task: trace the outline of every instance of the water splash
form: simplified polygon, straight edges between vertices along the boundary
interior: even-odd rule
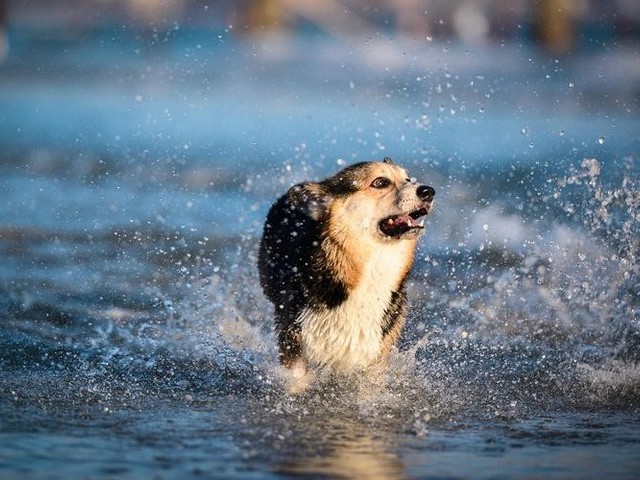
[[[21,375],[5,374],[3,386],[22,402],[76,405],[141,406],[157,400],[193,404],[212,402],[219,395],[238,395],[295,410],[326,408],[330,403],[361,418],[394,418],[400,427],[424,436],[434,422],[454,416],[518,418],[531,412],[569,404],[581,408],[594,406],[625,407],[636,405],[640,397],[639,356],[640,349],[638,248],[640,205],[637,170],[630,160],[613,184],[606,165],[591,158],[552,183],[540,198],[550,209],[536,211],[537,217],[491,205],[479,206],[469,218],[469,233],[437,240],[434,249],[429,231],[410,281],[411,313],[400,350],[392,355],[390,372],[380,382],[346,382],[333,378],[322,379],[304,395],[294,400],[284,390],[272,329],[271,306],[260,292],[255,257],[259,234],[252,230],[236,244],[220,243],[208,250],[189,236],[165,266],[174,268],[170,289],[166,281],[144,288],[146,300],[125,291],[113,307],[115,295],[98,301],[91,290],[71,302],[54,298],[37,304],[14,292],[8,311],[22,323],[14,329],[25,337],[2,340],[13,349],[1,357],[5,366],[17,358],[10,352],[30,342],[30,352],[13,371],[42,365],[49,374],[26,383]],[[450,202],[474,202],[467,195]],[[550,211],[561,211],[561,215],[543,216]]]
[[[637,295],[639,279],[637,256],[640,201],[632,164],[614,187],[602,182],[603,166],[596,159],[588,159],[553,184],[543,198],[568,214],[568,221],[537,222],[533,227],[516,214],[506,216],[489,206],[477,212],[474,221],[484,240],[431,256],[432,265],[416,267],[410,287],[413,308],[401,350],[392,357],[391,369],[382,389],[368,382],[358,383],[357,394],[343,395],[363,413],[375,409],[397,417],[407,407],[414,417],[403,419],[418,432],[427,428],[427,423],[455,412],[478,416],[516,417],[526,412],[569,404],[582,408],[596,405],[625,406],[635,404],[640,396],[640,379],[637,367],[640,338]],[[209,361],[221,373],[219,389],[231,378],[240,378],[239,390],[269,392],[282,402],[290,401],[281,388],[271,324],[271,307],[260,292],[255,267],[256,234],[242,241],[225,270],[202,280],[191,297],[181,304],[183,326],[169,351]],[[336,378],[322,380],[307,395],[305,401],[336,396]],[[510,234],[509,241],[498,241],[501,230]],[[499,234],[491,242],[486,239],[495,229]]]

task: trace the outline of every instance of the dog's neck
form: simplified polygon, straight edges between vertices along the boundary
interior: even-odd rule
[[[397,290],[410,271],[413,261],[416,244],[416,239],[398,240],[373,240],[362,235],[358,236],[334,235],[326,236],[320,246],[334,277],[339,279],[351,292],[364,284],[373,288],[382,288],[390,291]]]

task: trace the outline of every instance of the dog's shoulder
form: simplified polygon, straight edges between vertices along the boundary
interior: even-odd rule
[[[301,258],[309,254],[309,250],[313,247],[313,243],[320,235],[320,226],[318,220],[309,215],[307,207],[298,194],[299,186],[294,186],[284,195],[279,198],[270,208],[265,221],[259,252],[260,270],[267,272],[274,269],[281,269],[287,266],[292,269]]]
[[[323,213],[326,207],[326,199],[313,182],[293,186],[273,204],[267,215],[259,251],[258,262],[261,284],[268,298],[293,316],[304,306],[316,304],[328,307],[335,307],[344,301],[348,294],[346,286],[334,278],[320,247],[323,229]]]

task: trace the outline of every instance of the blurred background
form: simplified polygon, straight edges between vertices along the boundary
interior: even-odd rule
[[[0,20],[6,26],[7,20],[17,25],[30,25],[52,29],[66,29],[69,33],[118,24],[142,30],[171,30],[177,25],[216,29],[232,27],[237,36],[278,32],[284,34],[316,29],[342,37],[353,38],[382,30],[390,35],[418,40],[428,37],[451,38],[472,43],[526,39],[535,42],[551,53],[564,54],[584,48],[593,47],[628,36],[637,38],[640,19],[640,4],[633,0],[347,0],[236,0],[2,0]]]
[[[294,90],[317,91],[324,89],[328,99],[345,94],[377,101],[411,94],[407,107],[422,103],[429,105],[416,121],[432,123],[436,97],[439,108],[451,112],[471,101],[481,114],[489,104],[513,108],[517,97],[521,109],[616,107],[626,114],[637,106],[640,63],[637,47],[640,37],[640,3],[633,0],[282,0],[0,0],[0,80],[7,96],[17,97],[9,89],[24,88],[27,78],[70,85],[73,79],[83,85],[100,85],[138,87],[126,111],[139,111],[132,105],[150,102],[152,90],[157,101],[161,85],[174,87],[199,84],[201,101],[213,89],[224,96],[243,85],[254,93],[262,90],[261,101],[252,105],[255,114],[261,105],[285,96],[304,109],[304,95],[293,96]],[[52,125],[39,127],[37,136],[25,137],[37,118],[25,118],[22,126],[10,115],[11,101],[0,114],[0,139],[5,145],[45,141],[42,134]],[[95,104],[84,104],[86,116],[103,116]],[[560,95],[559,78],[572,89]],[[173,115],[172,124],[180,129],[181,119]],[[89,139],[73,139],[80,145],[88,146]],[[72,105],[83,98],[77,89]],[[536,89],[530,83],[546,76]],[[332,88],[340,83],[350,87],[346,90]],[[111,119],[103,119],[101,128],[106,129]],[[352,91],[366,85],[371,91]],[[53,98],[41,99],[43,107]],[[79,130],[90,127],[81,121]],[[244,96],[238,104],[248,105]],[[191,113],[199,108],[191,104]],[[160,124],[167,119],[153,119]]]

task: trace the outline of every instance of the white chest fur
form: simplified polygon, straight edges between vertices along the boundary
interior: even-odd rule
[[[382,346],[382,323],[385,311],[388,307],[392,293],[398,287],[401,277],[405,274],[403,266],[406,261],[406,252],[396,244],[394,249],[391,245],[383,245],[374,253],[365,266],[361,280],[349,293],[347,300],[337,307],[330,309],[304,309],[298,319],[301,326],[302,343],[304,356],[312,365],[327,366],[335,370],[346,372],[361,370],[375,363],[380,357]]]

